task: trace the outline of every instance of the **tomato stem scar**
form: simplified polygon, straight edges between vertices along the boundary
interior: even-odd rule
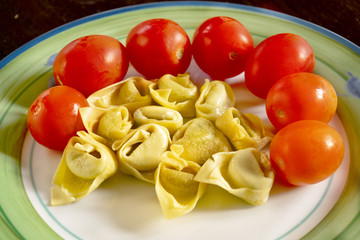
[[[238,54],[235,52],[233,51],[229,53],[229,59],[231,60],[235,60],[237,58]]]
[[[285,112],[282,110],[280,110],[278,111],[278,115],[280,118],[284,118],[285,116]]]
[[[184,50],[184,49],[180,49],[176,51],[176,56],[179,61],[183,56]]]
[[[283,171],[285,169],[285,165],[283,160],[281,159],[283,158],[281,158],[277,159],[277,160],[279,168],[281,168]]]

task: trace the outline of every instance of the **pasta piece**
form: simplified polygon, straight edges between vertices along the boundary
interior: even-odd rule
[[[96,107],[90,107],[80,108],[80,114],[85,128],[90,135],[96,140],[110,147],[111,147],[114,141],[122,139],[128,133],[132,126],[132,120],[129,112],[126,107],[120,106],[108,109],[104,109]]]
[[[193,162],[187,161],[181,158],[173,151],[168,151],[163,154],[161,162],[155,174],[155,188],[158,199],[164,215],[168,219],[176,218],[192,211],[196,205],[198,201],[203,195],[206,189],[206,184],[195,181],[194,177],[200,169],[199,165]]]
[[[71,138],[63,153],[61,161],[55,173],[53,180],[53,186],[51,189],[51,205],[61,205],[70,203],[81,199],[93,191],[104,181],[116,172],[118,166],[115,154],[111,149],[93,139],[90,135],[83,131],[79,131],[77,136]]]
[[[131,114],[139,107],[144,106],[151,105],[152,101],[149,91],[149,85],[154,83],[141,77],[132,77],[109,86],[105,88],[99,90],[90,95],[87,99],[91,107],[109,108],[119,106],[124,106],[128,109]]]
[[[266,154],[260,152],[253,148],[246,148],[248,149],[239,150],[235,152],[217,153],[207,160],[205,164],[201,168],[195,178],[195,180],[200,182],[217,185],[228,191],[230,193],[240,198],[253,205],[263,205],[267,200],[274,181],[274,174],[271,168],[271,164]]]
[[[201,165],[213,154],[219,152],[223,152],[232,151],[231,146],[227,138],[223,134],[220,130],[218,130],[212,122],[206,119],[202,118],[194,118],[185,124],[177,131],[173,137],[173,144],[182,148],[182,152],[180,156],[185,159],[191,161],[195,162]]]
[[[171,143],[169,132],[165,127],[155,124],[145,124],[131,131],[122,141],[114,142],[114,146],[113,149],[117,149],[117,155],[120,170],[126,174],[131,175],[141,180],[154,183],[154,173],[161,160],[161,155],[168,150]]]
[[[150,84],[150,92],[152,97],[159,105],[176,110],[184,117],[195,117],[195,108],[194,104],[198,97],[197,87],[191,82],[189,74],[180,74],[177,76],[173,76],[169,74],[166,74],[159,79],[157,83]]]
[[[183,125],[183,119],[181,115],[178,111],[168,108],[160,106],[145,106],[138,109],[134,112],[134,120],[137,125],[142,125],[150,123],[153,123],[158,124],[167,128],[171,136],[172,135]]]
[[[249,113],[243,114],[238,109],[234,108],[229,108],[223,115],[216,120],[215,124],[217,128],[221,130],[234,146],[237,150],[244,149],[249,147],[253,147],[259,150],[263,148],[267,143],[271,141],[273,135],[270,131],[266,130],[261,119],[257,115]]]
[[[200,90],[200,95],[198,99],[195,104],[196,112],[196,117],[202,117],[214,122],[217,118],[221,116],[227,109],[234,106],[235,102],[235,97],[231,87],[226,83],[222,81],[210,81],[206,79]]]

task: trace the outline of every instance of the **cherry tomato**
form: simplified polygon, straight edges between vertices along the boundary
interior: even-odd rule
[[[62,49],[57,55],[53,64],[53,74],[58,84],[62,85],[66,85],[74,88],[81,92],[86,97],[98,90],[112,84],[122,80],[127,72],[129,66],[129,62],[125,47],[116,39],[112,37],[103,35],[90,35],[88,36],[81,37],[71,42]]]
[[[315,65],[315,57],[312,49],[308,42],[305,39],[298,35],[290,33],[280,33],[282,34],[277,34],[263,40],[254,50],[251,54],[246,64],[245,71],[245,82],[248,89],[255,95],[261,98],[265,99],[269,90],[276,81],[285,76],[293,73],[302,72],[313,72]]]
[[[194,35],[193,44],[193,57],[200,68],[205,72],[210,75],[212,79],[223,80],[237,75],[244,71],[245,65],[248,58],[254,47],[253,39],[246,27],[238,21],[232,18],[224,16],[217,16],[209,19],[202,23],[197,29]]]
[[[28,111],[27,118],[27,124],[30,132],[33,137],[38,143],[51,149],[60,151],[64,149],[69,139],[76,134],[77,131],[84,129],[78,109],[82,107],[87,107],[89,105],[85,97],[80,92],[73,88],[66,86],[56,86],[51,88],[50,88],[41,93],[31,105]]]
[[[325,79],[318,75],[311,73],[302,72],[300,73],[290,74],[280,79],[273,85],[268,94],[266,100],[266,112],[269,119],[276,129],[280,129],[289,124],[296,121],[309,119],[322,121],[326,123],[330,122],[336,112],[337,104],[337,97],[336,92],[332,85]]]
[[[131,64],[141,74],[150,79],[159,78],[168,73],[174,75],[185,72],[190,64],[192,53],[190,40],[186,32],[180,25],[173,21],[166,19],[152,19],[143,22],[137,25],[129,32],[126,43],[126,47],[128,51]]]
[[[302,185],[318,183],[332,175],[338,168],[343,161],[344,153],[344,143],[340,134],[331,126],[323,122],[315,120],[301,120],[288,125],[276,133],[270,145],[270,159],[274,168],[276,176],[282,181],[295,185]]]

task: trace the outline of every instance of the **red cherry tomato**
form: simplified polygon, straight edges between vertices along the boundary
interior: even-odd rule
[[[295,185],[302,185],[318,183],[332,175],[338,168],[343,161],[344,153],[344,143],[340,134],[333,128],[327,124],[316,120],[301,120],[288,125],[279,131],[274,137],[270,145],[270,159],[275,170],[276,177],[282,181]]]
[[[290,33],[281,33],[270,37],[261,42],[254,50],[248,60],[245,69],[245,82],[248,89],[255,95],[261,98],[265,99],[269,90],[276,81],[285,76],[293,73],[302,72],[313,72],[315,64],[315,57],[312,48],[306,40],[300,36]]]
[[[291,74],[280,79],[273,85],[268,94],[266,100],[266,112],[269,119],[276,129],[280,129],[293,122],[300,120],[318,120],[327,123],[332,119],[336,111],[337,105],[337,97],[336,92],[332,85],[327,80],[316,74],[303,72],[299,73]]]
[[[42,92],[31,105],[28,111],[27,118],[27,122],[30,133],[38,143],[51,149],[60,151],[64,149],[69,139],[76,134],[77,131],[84,129],[78,109],[82,107],[87,107],[89,105],[86,99],[79,91],[67,86],[56,86]]]
[[[202,23],[197,29],[194,35],[193,44],[193,55],[196,62],[203,71],[210,75],[212,79],[223,80],[237,75],[243,72],[247,60],[254,47],[253,39],[247,28],[238,21],[232,18],[223,16],[217,16],[209,19]]]
[[[81,92],[86,97],[98,90],[112,84],[122,80],[127,72],[129,64],[129,62],[125,47],[116,39],[112,37],[103,35],[91,35],[87,36],[81,37],[71,42],[62,49],[57,55],[54,61],[53,68],[54,77],[58,84],[62,85],[66,85],[74,88]]]
[[[185,72],[189,66],[192,55],[190,39],[185,31],[180,25],[173,21],[166,19],[152,19],[143,22],[134,27],[129,33],[127,38],[126,45],[129,54],[130,62],[137,71],[149,79],[159,78],[167,73],[174,75]]]

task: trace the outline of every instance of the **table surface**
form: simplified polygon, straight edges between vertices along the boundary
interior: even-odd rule
[[[144,3],[157,2],[162,1],[140,0],[64,0],[60,1],[50,0],[0,0],[0,18],[1,26],[0,59],[2,59],[19,47],[40,35],[52,29],[85,16],[115,8]],[[229,2],[259,7],[273,10],[294,16],[311,22],[326,28],[336,33],[360,46],[360,0],[315,0],[311,1],[305,0],[288,1],[284,0],[234,0]]]

